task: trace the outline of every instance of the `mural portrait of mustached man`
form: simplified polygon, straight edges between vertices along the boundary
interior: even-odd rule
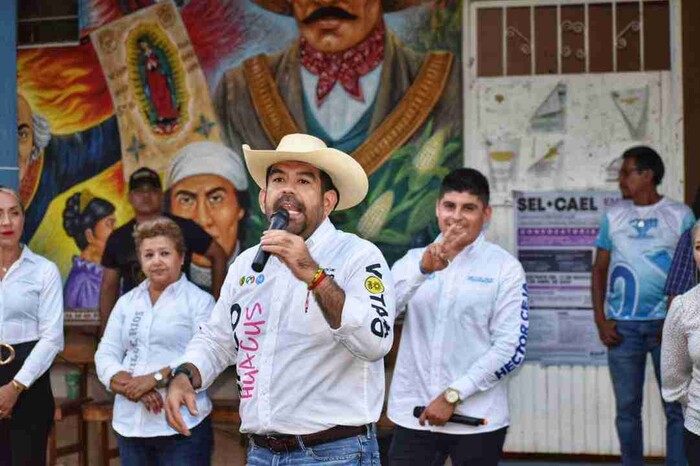
[[[241,167],[241,144],[258,149],[274,148],[285,133],[307,132],[354,156],[370,176],[370,194],[359,207],[332,216],[337,226],[376,242],[391,263],[410,247],[426,243],[438,233],[432,216],[441,176],[462,163],[461,34],[460,4],[455,0],[344,0],[331,2],[303,0],[220,0],[158,1],[86,0],[80,2],[81,45],[18,50],[18,68],[21,195],[28,206],[25,239],[36,252],[55,260],[65,279],[83,250],[63,227],[63,215],[71,197],[86,192],[114,206],[115,229],[133,219],[125,182],[137,168],[146,166],[159,172],[167,191],[164,209],[196,222],[219,243],[232,261],[238,252],[256,243],[267,223],[254,201],[258,189]],[[192,266],[206,287],[208,262],[205,257],[194,257]]]
[[[259,7],[278,16],[293,18],[298,32],[289,38],[287,47],[277,53],[249,56],[238,66],[228,70],[217,84],[214,100],[226,143],[233,148],[245,143],[257,149],[274,148],[285,133],[302,132],[318,136],[328,145],[351,153],[370,176],[370,193],[364,203],[348,212],[333,215],[333,219],[343,230],[354,232],[378,244],[391,263],[409,247],[423,244],[433,238],[437,231],[430,221],[436,200],[439,181],[449,170],[461,164],[461,135],[462,119],[460,47],[460,17],[457,1],[422,4],[417,0],[345,0],[332,2],[304,0],[254,0]]]

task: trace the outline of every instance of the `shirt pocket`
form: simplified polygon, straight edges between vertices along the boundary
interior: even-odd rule
[[[453,306],[451,306],[456,320],[465,328],[483,327],[487,325],[489,321],[495,301],[496,291],[496,285],[492,283],[490,284],[477,284],[466,283],[461,288]]]

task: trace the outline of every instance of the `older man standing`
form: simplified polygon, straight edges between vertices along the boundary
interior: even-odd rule
[[[694,216],[687,206],[663,196],[657,191],[665,172],[663,160],[654,149],[646,146],[635,146],[624,151],[618,180],[622,197],[627,200],[609,209],[602,219],[596,243],[596,253],[592,276],[592,299],[595,321],[601,342],[608,347],[608,363],[616,401],[616,424],[621,450],[623,466],[643,465],[642,401],[648,352],[651,356],[656,378],[660,386],[660,367],[661,333],[667,310],[664,286],[675,248],[681,234],[694,224]],[[683,415],[681,404],[664,402],[666,421],[666,465],[678,466],[687,464],[683,449]]]
[[[369,242],[336,229],[327,217],[332,210],[349,208],[362,201],[367,191],[367,178],[359,164],[343,152],[329,148],[316,137],[294,133],[283,138],[276,150],[253,150],[243,145],[248,170],[261,189],[259,201],[268,218],[281,207],[290,213],[287,230],[267,230],[261,241],[261,248],[272,255],[263,272],[256,274],[250,269],[257,247],[244,251],[231,266],[210,321],[190,343],[181,363],[174,371],[166,402],[166,416],[173,427],[187,435],[183,417],[196,412],[195,390],[206,388],[228,365],[236,364],[240,400],[241,431],[251,436],[248,465],[270,465],[281,460],[290,465],[336,463],[365,465],[378,464],[379,455],[373,423],[379,419],[384,397],[384,370],[382,358],[389,350],[393,341],[394,294],[389,269],[379,250]]]
[[[240,155],[222,144],[206,141],[190,143],[181,149],[171,160],[165,180],[165,187],[170,212],[175,216],[193,220],[218,242],[224,250],[229,264],[237,256],[244,231],[242,227],[249,207],[248,184],[247,175]],[[193,254],[190,272],[191,281],[207,288],[212,287],[211,261],[202,255]]]

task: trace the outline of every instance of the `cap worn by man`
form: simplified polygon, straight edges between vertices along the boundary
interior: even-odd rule
[[[157,172],[147,167],[141,167],[132,173],[129,179],[129,191],[133,191],[138,189],[143,186],[150,186],[161,190],[162,186],[159,176]]]

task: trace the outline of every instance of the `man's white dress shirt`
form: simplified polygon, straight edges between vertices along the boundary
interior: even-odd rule
[[[62,282],[58,269],[54,263],[39,255],[35,254],[25,244],[19,258],[9,268],[0,284],[0,343],[14,345],[27,342],[38,341],[14,378],[15,380],[28,387],[49,369],[56,356],[64,348]]]
[[[109,389],[111,378],[120,371],[129,372],[133,377],[153,373],[167,366],[173,366],[175,362],[184,352],[189,341],[210,316],[215,303],[213,297],[192,283],[182,274],[179,280],[167,287],[152,306],[148,288],[150,281],[146,280],[118,300],[109,318],[106,328],[95,355],[95,363],[99,380]],[[148,411],[143,403],[131,401],[118,393],[115,398],[112,427],[121,435],[127,437],[147,437],[166,436],[178,434],[167,423],[164,410],[157,414]],[[211,412],[212,406],[205,390],[197,394],[198,416],[192,416],[186,408],[182,407],[181,412],[188,429],[196,426]],[[158,389],[164,400],[166,395],[166,389]]]
[[[461,252],[447,268],[429,275],[421,273],[419,266],[425,248],[411,250],[392,267],[396,286],[397,308],[400,312],[407,306],[396,367],[393,376],[388,405],[388,416],[395,423],[407,428],[455,434],[471,434],[496,430],[509,425],[508,402],[506,376],[523,362],[528,332],[528,305],[525,275],[521,264],[504,249],[485,240],[483,234]],[[421,426],[413,415],[414,406],[427,406],[448,387],[459,390],[461,400],[454,413],[487,419],[488,425],[476,427],[448,422],[444,427]]]
[[[382,408],[385,388],[383,357],[390,349],[393,341],[394,293],[390,272],[384,258],[376,246],[354,235],[338,231],[327,218],[305,242],[311,255],[345,292],[341,326],[333,331],[328,324],[312,293],[308,298],[307,284],[296,279],[288,268],[275,256],[271,257],[262,273],[254,273],[250,266],[258,246],[242,252],[230,268],[211,319],[190,343],[182,360],[192,363],[199,369],[205,389],[229,365],[236,364],[240,398],[241,432],[260,434],[274,433],[302,435],[321,431],[336,425],[357,426],[377,421]]]

